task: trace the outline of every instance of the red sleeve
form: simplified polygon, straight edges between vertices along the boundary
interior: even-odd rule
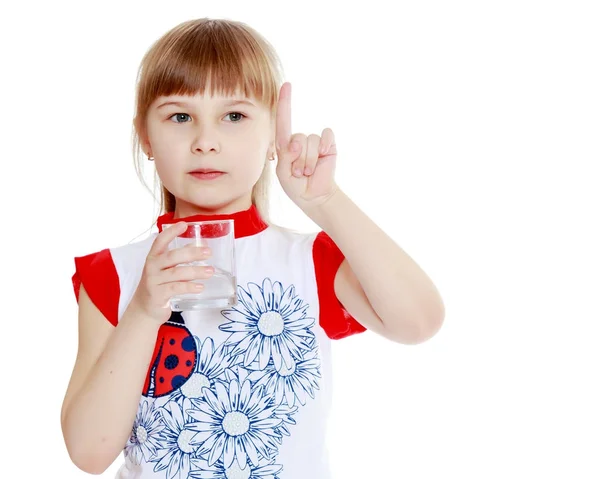
[[[75,272],[72,278],[73,286],[77,302],[79,299],[79,294],[80,286],[82,283],[86,291],[92,302],[102,313],[112,325],[116,326],[118,321],[118,310],[120,294],[120,287],[118,275],[109,248],[104,250],[84,256],[75,258]]]
[[[334,289],[334,282],[335,276],[344,258],[343,253],[324,231],[317,234],[313,246],[313,256],[320,307],[319,323],[330,339],[341,339],[366,330],[366,328],[356,321],[345,309],[337,298]]]

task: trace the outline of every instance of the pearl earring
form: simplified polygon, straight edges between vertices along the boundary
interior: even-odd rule
[[[154,161],[154,157],[150,156],[148,158],[149,161]]]

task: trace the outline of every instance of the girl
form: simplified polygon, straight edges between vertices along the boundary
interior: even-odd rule
[[[101,474],[124,449],[125,461],[118,477],[161,478],[329,478],[324,438],[331,393],[331,342],[369,329],[397,343],[414,344],[428,340],[440,327],[445,312],[438,292],[426,274],[347,197],[334,181],[336,146],[333,131],[326,129],[319,135],[291,134],[291,84],[282,82],[277,56],[265,39],[245,24],[226,20],[201,19],[182,23],[168,32],[153,45],[142,61],[137,89],[134,144],[153,161],[162,186],[161,214],[157,220],[157,231],[144,240],[76,258],[73,284],[79,307],[79,350],[62,409],[61,420],[66,447],[75,465],[90,473]],[[193,280],[208,278],[213,272],[205,267],[175,265],[205,258],[211,253],[200,248],[167,249],[184,224],[183,220],[234,219],[239,303],[231,309],[175,313],[165,306],[172,295],[199,291]],[[277,178],[290,199],[323,230],[315,234],[297,234],[268,224],[267,187],[275,155]]]

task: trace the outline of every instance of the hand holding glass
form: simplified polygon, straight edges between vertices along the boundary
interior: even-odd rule
[[[204,288],[198,293],[190,293],[173,296],[170,300],[171,311],[181,311],[198,310],[210,308],[226,308],[237,304],[234,237],[234,220],[217,220],[213,221],[187,222],[187,229],[174,239],[170,245],[170,249],[189,246],[206,247],[210,249],[211,254],[205,261],[196,261],[179,265],[204,266],[213,266],[214,274],[207,279],[193,281],[204,284]]]

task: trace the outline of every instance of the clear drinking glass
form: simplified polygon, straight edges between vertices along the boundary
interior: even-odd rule
[[[210,308],[226,308],[237,304],[234,235],[234,220],[215,220],[211,221],[187,222],[187,229],[170,244],[170,249],[184,247],[189,245],[210,247],[211,256],[203,261],[196,261],[179,265],[210,266],[214,267],[215,273],[207,279],[194,280],[204,285],[204,289],[198,293],[176,295],[170,298],[170,306],[172,311],[183,311],[198,310]]]

